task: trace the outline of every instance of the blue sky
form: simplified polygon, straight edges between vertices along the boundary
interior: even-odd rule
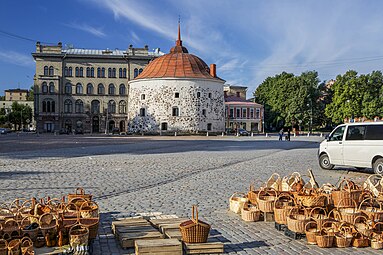
[[[284,71],[299,74],[310,69],[318,71],[321,80],[328,80],[350,69],[354,69],[360,73],[368,73],[374,70],[381,70],[383,62],[383,1],[327,0],[278,0],[161,0],[69,0],[63,1],[41,0],[3,0],[0,12],[0,95],[7,88],[28,88],[32,85],[35,66],[31,54],[35,49],[35,41],[54,43],[61,41],[64,45],[73,45],[77,48],[108,49],[125,49],[131,44],[138,48],[148,44],[150,49],[158,48],[167,53],[176,40],[178,16],[181,15],[181,30],[183,43],[191,53],[201,57],[207,64],[216,63],[218,75],[230,84],[248,86],[248,97],[264,79]],[[31,40],[16,38],[5,33],[14,34]]]

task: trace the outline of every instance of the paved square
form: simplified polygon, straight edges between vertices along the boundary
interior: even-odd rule
[[[225,251],[230,254],[363,254],[382,254],[370,248],[321,249],[316,246],[307,246],[304,240],[296,242],[274,229],[274,223],[265,223],[261,222],[249,223],[243,222],[238,215],[228,212],[228,199],[236,191],[246,192],[251,181],[258,183],[266,180],[274,171],[283,176],[295,171],[305,174],[307,169],[312,168],[319,184],[330,182],[334,184],[344,176],[360,180],[366,178],[371,172],[356,172],[351,169],[339,168],[333,171],[325,171],[318,168],[317,153],[320,137],[292,137],[291,142],[279,141],[277,137],[258,136],[254,137],[158,137],[138,137],[63,135],[59,136],[27,134],[9,134],[0,136],[0,178],[1,202],[9,202],[18,197],[26,197],[61,196],[73,191],[77,187],[83,187],[85,191],[93,194],[101,210],[102,224],[99,231],[99,236],[94,245],[94,254],[132,254],[134,250],[122,250],[111,233],[110,224],[112,218],[143,212],[161,212],[165,214],[175,214],[181,217],[190,217],[192,204],[198,204],[201,217],[207,222],[220,234],[225,245]]]

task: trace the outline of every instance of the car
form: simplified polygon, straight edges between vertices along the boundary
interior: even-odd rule
[[[120,134],[120,132],[119,128],[115,127],[113,128],[112,129],[112,134]]]
[[[231,128],[227,128],[226,127],[225,132],[226,135],[235,134],[235,130],[234,130]]]
[[[0,128],[0,134],[7,134],[8,132],[6,128]]]
[[[69,129],[66,129],[64,128],[59,130],[59,134],[70,134],[70,133]]]
[[[376,174],[383,174],[383,122],[363,122],[361,123],[348,123],[337,126],[324,141],[321,142],[318,152],[318,157],[320,168],[327,170],[331,170],[335,165],[342,166],[350,166],[360,170],[367,168],[372,168]]]
[[[76,128],[74,132],[76,133],[74,134],[84,134],[83,129],[81,128]]]
[[[249,134],[250,133],[246,130],[244,129],[238,129],[238,134],[241,136],[248,136]]]

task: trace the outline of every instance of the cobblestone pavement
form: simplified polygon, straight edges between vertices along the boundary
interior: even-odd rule
[[[320,249],[315,246],[307,246],[304,240],[293,240],[274,229],[273,223],[256,222],[248,223],[241,221],[238,215],[228,212],[228,198],[236,191],[246,192],[251,181],[259,182],[267,180],[271,173],[276,172],[283,176],[295,171],[305,174],[308,168],[312,169],[319,183],[331,182],[335,183],[344,176],[360,180],[364,179],[370,172],[356,172],[351,169],[339,168],[333,171],[325,171],[320,169],[317,162],[317,151],[321,137],[292,137],[291,142],[277,141],[277,137],[129,137],[104,137],[36,135],[31,134],[17,136],[12,134],[0,137],[0,186],[2,202],[8,202],[17,197],[46,196],[59,197],[73,191],[78,186],[93,194],[101,209],[102,222],[99,232],[99,236],[93,244],[94,254],[133,254],[132,250],[122,250],[111,233],[110,224],[113,217],[119,217],[142,212],[159,212],[181,216],[190,217],[192,204],[198,204],[201,217],[210,223],[225,244],[225,252],[232,254],[345,254],[353,253],[364,254],[382,254],[369,248],[361,249],[348,248],[344,249]]]

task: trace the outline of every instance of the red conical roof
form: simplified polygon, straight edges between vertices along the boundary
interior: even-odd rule
[[[135,80],[139,79],[158,78],[198,78],[217,79],[221,80],[220,78],[214,77],[210,74],[210,70],[207,64],[201,59],[193,54],[189,54],[187,49],[181,45],[182,43],[180,31],[180,23],[178,29],[178,38],[175,46],[171,48],[170,53],[164,55],[155,59],[148,64],[141,74],[136,77]]]

